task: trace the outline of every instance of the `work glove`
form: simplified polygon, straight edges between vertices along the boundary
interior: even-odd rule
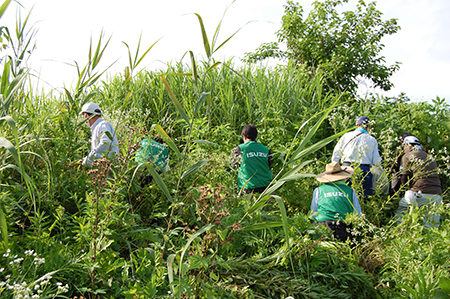
[[[411,205],[417,205],[416,198],[416,192],[412,191],[413,190],[409,190],[405,192],[405,196],[404,197],[406,202]]]

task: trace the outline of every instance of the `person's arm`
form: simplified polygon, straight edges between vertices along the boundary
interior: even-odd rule
[[[311,204],[311,209],[313,212],[317,212],[318,210],[318,206],[319,192],[319,188],[316,188],[313,193],[313,196]]]
[[[271,166],[273,162],[273,158],[271,153],[269,149],[268,163],[270,168],[270,166]]]
[[[164,168],[165,172],[169,171],[170,169],[169,165],[170,159],[170,155],[168,152],[166,160],[166,164]]]
[[[114,131],[111,125],[104,123],[98,128],[99,136],[92,136],[94,144],[94,146],[91,151],[86,158],[87,158],[86,163],[88,166],[91,165],[94,160],[99,158],[103,155],[108,156],[109,152],[113,148],[112,141],[105,132],[109,132],[110,136],[114,136]]]
[[[360,204],[359,200],[355,191],[353,189],[353,196],[352,194],[353,201],[353,205],[357,213],[360,214],[362,213]]]
[[[408,164],[409,158],[409,156],[405,155],[403,155],[402,160],[402,165],[401,163],[402,170],[401,181],[401,185],[403,185],[408,184],[408,188],[409,188],[409,184],[408,183],[412,177],[413,175],[411,171],[410,172]]]
[[[233,166],[240,165],[241,161],[241,151],[239,146],[236,146],[236,147],[233,151],[231,155],[231,160],[230,165]]]
[[[335,147],[333,151],[332,158],[332,162],[337,162],[339,163],[343,154],[342,150],[344,136],[342,136],[339,140]]]
[[[371,147],[372,153],[371,157],[372,157],[371,165],[380,165],[382,160],[378,146],[378,143],[375,138],[372,139],[374,140],[373,144],[372,149]]]

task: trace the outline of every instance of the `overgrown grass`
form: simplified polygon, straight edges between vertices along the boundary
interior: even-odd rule
[[[288,65],[273,69],[256,66],[234,67],[232,61],[218,63],[212,56],[215,48],[210,45],[206,62],[173,63],[163,70],[136,73],[135,68],[143,56],[131,55],[129,69],[106,82],[99,82],[97,65],[105,46],[101,37],[95,47],[90,47],[88,64],[77,69],[79,79],[76,86],[59,95],[43,95],[25,91],[22,81],[9,90],[7,105],[2,106],[0,149],[0,222],[2,237],[0,244],[0,295],[5,298],[17,298],[21,296],[111,298],[282,298],[290,296],[297,298],[430,298],[449,294],[449,271],[450,225],[448,195],[450,160],[447,150],[449,126],[449,106],[439,98],[430,103],[411,103],[404,94],[396,98],[350,99],[347,94],[322,93],[322,74],[311,75]],[[314,177],[329,160],[336,138],[353,126],[356,116],[367,115],[375,121],[372,133],[378,139],[383,159],[383,167],[392,179],[399,134],[406,130],[419,137],[440,166],[444,192],[440,228],[426,229],[421,222],[426,211],[414,208],[399,225],[392,219],[401,195],[387,195],[379,190],[362,206],[364,215],[349,217],[346,221],[353,223],[353,238],[348,244],[334,241],[324,227],[313,225],[309,210],[313,190],[318,184]],[[240,141],[240,129],[247,123],[255,123],[259,132],[259,141],[269,147],[274,154],[273,172],[275,177],[271,190],[275,195],[269,204],[264,196],[238,195],[237,170],[230,165],[230,152]],[[92,171],[75,163],[89,150],[89,131],[78,114],[81,105],[88,101],[98,102],[113,125],[120,141],[120,158],[114,161],[100,160]],[[161,134],[171,151],[170,172],[160,175],[153,171],[154,181],[148,185],[141,184],[146,168],[134,162],[133,151],[140,140],[155,133]],[[11,64],[4,63],[2,72],[16,75],[2,78],[2,86],[10,86],[23,72],[11,72]]]

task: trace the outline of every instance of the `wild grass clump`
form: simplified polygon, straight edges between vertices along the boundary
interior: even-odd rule
[[[24,90],[26,67],[19,71],[3,56],[0,155],[0,294],[2,298],[210,298],[340,298],[431,298],[449,294],[450,265],[448,261],[450,226],[448,195],[450,160],[447,149],[450,106],[440,98],[428,103],[411,103],[405,95],[394,98],[376,96],[366,99],[355,99],[338,92],[323,93],[323,77],[319,71],[314,76],[290,65],[271,68],[250,65],[235,67],[231,61],[215,61],[212,55],[217,48],[208,42],[207,61],[197,62],[189,50],[190,64],[181,61],[170,64],[164,70],[136,72],[136,67],[145,55],[132,57],[125,72],[100,83],[98,63],[108,42],[101,36],[96,47],[90,47],[88,64],[77,68],[78,84],[58,95],[40,95]],[[396,176],[393,165],[400,154],[398,136],[405,131],[415,134],[438,162],[444,193],[444,205],[432,211],[441,214],[440,227],[427,228],[422,224],[427,210],[414,208],[399,223],[393,218],[403,191],[387,193],[380,188],[362,205],[363,215],[350,215],[345,221],[352,226],[352,238],[345,243],[334,240],[327,228],[315,224],[309,211],[313,189],[319,184],[314,177],[330,159],[334,145],[340,135],[354,126],[354,119],[365,114],[373,120],[372,133],[378,140],[383,159],[382,166],[390,179]],[[241,142],[240,129],[247,123],[256,124],[259,134],[258,140],[269,147],[274,159],[272,170],[275,179],[265,194],[240,195],[237,185],[237,168],[230,165],[232,150]],[[84,168],[77,162],[88,153],[90,132],[78,115],[80,107],[87,101],[97,101],[120,139],[120,155],[115,161],[103,158],[96,161],[91,169]],[[159,135],[170,150],[170,171],[158,174],[150,163],[137,163],[134,158],[139,140]],[[360,191],[360,182],[353,180],[353,187]],[[149,175],[153,178],[149,184],[142,179]]]

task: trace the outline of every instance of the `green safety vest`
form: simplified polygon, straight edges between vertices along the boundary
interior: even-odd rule
[[[353,205],[353,189],[344,183],[340,182],[332,182],[328,183],[325,183],[319,187],[319,191],[318,208],[319,215],[315,217],[317,221],[340,220],[344,220],[347,214],[355,212]]]
[[[151,139],[144,139],[140,142],[140,146],[135,155],[135,160],[139,163],[147,162],[151,163],[157,172],[164,172],[166,167],[169,155],[168,149],[156,141]]]
[[[238,174],[238,183],[239,189],[253,189],[268,186],[272,180],[272,176],[269,164],[269,151],[267,147],[255,141],[250,141],[239,145],[241,152],[242,160]]]

